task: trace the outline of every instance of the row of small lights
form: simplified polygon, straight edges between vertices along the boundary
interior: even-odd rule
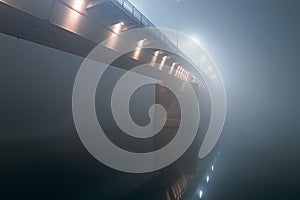
[[[190,81],[193,83],[200,83],[200,80],[194,75],[184,67],[180,65],[177,65],[177,68],[174,74],[174,78],[175,77],[184,81]],[[165,63],[169,57],[167,56],[163,56],[159,67],[158,69],[162,71],[164,66],[165,66]],[[156,50],[158,51],[155,51],[153,57],[151,61],[151,66],[154,66],[154,62],[155,63],[160,52],[160,50]],[[175,68],[177,63],[175,62],[173,62],[171,66],[169,66],[170,68],[168,73],[169,75],[173,75],[174,69]]]
[[[198,78],[182,66],[180,65],[178,65],[174,75],[175,77],[180,79],[184,81],[190,81],[193,83],[195,83],[200,84],[201,82]],[[207,72],[206,70],[205,73],[211,79],[209,80],[213,81],[217,86],[218,82],[216,73],[213,72],[213,68],[210,64],[207,68]],[[161,63],[159,69],[160,70],[162,70],[164,65],[166,61],[169,57],[168,56],[164,56],[161,61]],[[156,62],[157,58],[157,57],[159,54],[160,50],[159,50],[154,53],[154,55],[152,60],[151,62],[153,67],[154,62]],[[174,63],[170,66],[169,75],[173,75],[172,74],[177,63],[176,62],[172,62]],[[205,59],[207,59],[205,55],[201,58],[205,57]]]
[[[199,79],[186,69],[182,66],[178,65],[174,75],[177,78],[182,80],[187,81],[191,80],[192,83],[195,83],[200,84],[201,83]],[[115,34],[119,35],[121,31],[122,32],[125,25],[126,24],[122,21],[112,26],[112,30]],[[85,5],[82,0],[75,0],[73,4],[73,8],[78,11],[81,11]],[[137,48],[135,52],[135,53],[139,54],[143,47],[146,40],[145,38],[144,40],[142,40],[138,41]],[[217,75],[213,73],[212,72],[212,67],[208,65],[208,71],[206,71],[207,76],[208,75],[212,73],[212,74],[210,77],[212,81],[216,79]],[[166,61],[169,57],[168,56],[164,56],[161,61],[160,65],[159,70],[162,70],[164,65]],[[159,54],[160,50],[159,50],[154,53],[154,56],[151,62],[154,64]],[[177,63],[173,62],[172,66],[170,66],[169,75],[173,75],[172,74]],[[198,195],[201,200],[203,196],[204,195],[203,190],[204,189],[200,189]],[[210,176],[208,174],[205,179],[205,182],[208,184],[210,180]],[[205,56],[203,56],[199,59],[203,62],[208,58]],[[213,166],[212,164],[210,169],[212,173],[214,170],[214,165]],[[219,83],[216,80],[215,84]],[[134,56],[138,58],[139,55]],[[177,0],[178,2],[181,0]],[[175,190],[174,188],[173,193]],[[219,156],[219,151],[218,154]]]
[[[191,82],[195,83],[200,84],[200,80],[193,75],[193,74],[183,67],[179,65],[178,65],[174,75],[177,78],[186,81],[190,81],[188,80],[192,79]],[[112,30],[115,34],[119,34],[122,30],[125,25],[126,24],[122,21],[112,26]],[[137,48],[135,52],[137,54],[141,51],[144,45],[144,43],[146,39],[138,41],[138,43]],[[161,61],[160,65],[159,70],[162,70],[164,66],[166,61],[169,57],[168,56],[164,56]],[[159,54],[160,50],[159,50],[154,53],[154,56],[151,62],[154,64]],[[172,66],[170,66],[169,75],[173,75],[172,74],[177,63],[173,62]],[[198,195],[200,199],[204,196],[203,189],[202,190],[201,188]],[[209,66],[207,71],[206,72],[207,75],[212,72],[212,68],[213,67]],[[210,179],[210,175],[207,175],[205,179],[205,183],[209,183]],[[212,80],[217,78],[217,75],[214,73],[210,76]],[[75,8],[75,9],[80,10],[79,7],[81,8],[83,4],[77,5],[76,3]],[[204,55],[202,58],[201,56],[201,61],[205,61],[207,59]],[[214,170],[214,165],[212,165],[210,169],[212,173]],[[172,188],[173,190],[173,194],[175,192],[177,188]],[[139,55],[136,55],[136,59],[137,59]],[[185,184],[187,184],[186,181]],[[181,0],[176,0],[179,1]],[[75,1],[78,2],[80,1]]]
[[[184,81],[189,81],[200,85],[201,81],[193,74],[189,71],[183,66],[180,65],[175,62],[174,61],[170,67],[168,74],[172,75],[177,64],[177,68],[174,74],[174,77]],[[134,59],[138,60],[140,53],[144,46],[146,42],[146,39],[142,39],[137,42],[137,46],[133,56]],[[123,21],[120,22],[112,26],[112,29],[114,33],[118,35],[122,31],[125,24]],[[213,82],[214,80],[215,84],[219,83],[216,81],[217,76],[216,74],[212,72],[212,67],[208,66],[206,73],[210,78]],[[154,67],[154,63],[156,63],[158,57],[161,50],[156,50],[158,51],[155,51],[150,65]],[[162,70],[165,65],[165,63],[169,57],[167,56],[163,56],[158,69],[162,71]],[[205,56],[203,56],[199,59],[203,62],[208,58]]]
[[[203,189],[200,189],[199,194],[199,198],[201,199],[203,197],[204,193],[203,194]],[[210,180],[210,176],[208,174],[205,179],[205,182],[208,184]],[[214,165],[211,166],[211,170],[213,173],[214,169]]]
[[[189,183],[194,177],[193,175],[188,175],[190,176],[184,176],[173,185],[170,190],[167,190],[165,194],[167,200],[175,199],[177,200],[181,199],[181,198],[186,191],[188,187]],[[215,164],[216,160],[215,160],[209,169],[209,173],[205,176],[204,182],[207,184],[209,183],[211,178],[210,174],[214,172],[215,168]],[[202,187],[198,192],[197,194],[198,198],[202,199],[204,196],[204,191]],[[219,151],[217,155],[219,156],[220,152]],[[173,198],[171,196],[172,194]]]
[[[182,66],[178,66],[176,71],[175,76],[176,77],[182,80],[187,81],[191,80],[191,82],[196,83],[200,83],[198,79]],[[88,1],[80,0],[74,0],[71,2],[71,6],[77,11],[81,11],[80,12],[85,9],[87,2]],[[119,34],[124,30],[125,23],[123,21],[119,21],[121,22],[115,24],[110,27],[113,33],[118,35]],[[217,77],[216,73],[213,73],[212,71],[212,67],[210,66],[208,66],[208,71],[206,71],[206,75],[208,75],[212,81],[216,84],[218,84]],[[203,56],[199,59],[203,62],[208,58],[205,56]],[[173,68],[169,73],[171,76],[172,70],[173,72],[174,67]],[[164,57],[165,60],[163,61],[161,62],[166,62],[164,61],[169,57]],[[137,47],[141,49],[143,47]],[[176,0],[178,1],[180,0]]]
[[[184,81],[189,81],[189,79],[192,83],[196,83],[200,84],[200,80],[190,72],[182,66],[178,65],[174,75],[175,77]],[[138,59],[140,53],[145,43],[146,39],[142,39],[137,42],[137,47],[135,52],[133,56],[134,59]],[[122,21],[112,26],[113,27],[113,31],[115,34],[119,34],[123,29],[123,26],[126,24]],[[151,61],[152,67],[156,61],[158,56],[160,52],[160,50],[156,50],[158,51],[155,51],[153,57]],[[165,63],[169,57],[167,56],[163,56],[160,65],[159,70],[162,70],[165,64]],[[174,61],[171,67],[170,65],[169,75],[173,75],[172,74],[177,63],[175,62]]]
[[[201,188],[198,193],[199,198],[202,199],[204,195],[203,188]],[[208,184],[210,180],[210,175],[208,175],[210,174],[206,175],[205,180],[206,184]],[[213,173],[213,172],[215,168],[214,164],[212,164],[210,168],[211,173]],[[219,151],[217,155],[219,156],[220,152]]]

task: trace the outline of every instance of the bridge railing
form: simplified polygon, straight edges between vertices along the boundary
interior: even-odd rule
[[[121,6],[129,13],[134,17],[140,22],[142,26],[147,27],[157,27],[146,17],[131,3],[127,0],[112,0],[112,1],[116,2]],[[158,29],[151,29],[152,32],[167,44],[172,47],[176,49],[178,49],[176,45],[161,31]]]

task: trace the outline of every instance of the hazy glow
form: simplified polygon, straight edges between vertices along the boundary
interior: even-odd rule
[[[210,179],[210,177],[208,175],[206,178],[206,182],[208,183]]]
[[[78,31],[78,26],[80,22],[81,14],[72,9],[68,9],[66,13],[64,15],[63,24],[64,28],[65,28],[70,31],[73,32],[77,33]]]
[[[214,165],[212,165],[211,168],[212,171],[214,171]]]
[[[83,12],[85,10],[87,2],[86,0],[72,0],[70,4],[72,7],[73,8],[78,11],[81,12]]]
[[[157,58],[158,56],[160,51],[158,50],[154,52],[154,56],[152,57],[151,64],[150,64],[153,68],[154,64],[155,62],[156,64]]]
[[[180,69],[181,69],[181,66],[178,66],[177,68],[174,76],[177,77]]]
[[[171,75],[173,71],[176,64],[174,61],[170,69],[169,74]]]
[[[179,75],[180,78],[182,78],[184,70],[184,68],[180,68]]]
[[[159,69],[160,70],[162,70],[164,65],[167,58],[167,56],[164,56],[162,59]]]
[[[191,40],[197,43],[199,43],[199,40],[195,37],[191,37]]]
[[[199,195],[200,198],[202,198],[203,194],[203,192],[204,191],[200,190]]]
[[[145,39],[141,40],[137,42],[137,46],[136,50],[133,55],[133,58],[137,60],[138,60],[139,57],[142,49],[144,45],[145,41]]]
[[[112,31],[117,34],[118,34],[122,31],[124,24],[123,22],[120,22],[112,26],[111,27]]]

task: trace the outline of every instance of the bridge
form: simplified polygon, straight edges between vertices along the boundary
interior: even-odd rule
[[[158,29],[146,29],[150,37],[144,38],[136,38],[137,48],[143,49],[140,56],[134,52],[126,54],[116,61],[114,65],[122,70],[129,70],[135,66],[152,62],[169,67],[155,69],[178,80],[182,84],[190,81],[194,86],[204,114],[201,119],[199,133],[193,145],[184,156],[170,166],[158,171],[141,175],[121,173],[108,168],[92,158],[83,146],[76,133],[72,116],[72,109],[71,104],[73,83],[79,67],[85,57],[101,42],[113,36],[117,37],[123,32],[136,28],[150,28],[156,26],[127,0],[0,0],[0,33],[2,68],[3,72],[0,86],[4,94],[3,102],[6,106],[1,112],[1,118],[5,124],[0,131],[4,133],[0,141],[0,150],[7,153],[4,159],[8,160],[4,167],[8,174],[2,178],[5,182],[3,186],[5,193],[10,199],[26,197],[48,199],[58,198],[75,199],[162,199],[168,200],[189,198],[194,191],[199,177],[203,177],[205,172],[200,169],[209,167],[207,160],[212,160],[210,155],[205,162],[201,162],[197,159],[197,154],[210,120],[210,98],[206,87],[200,75],[194,70],[194,66],[165,34]],[[180,114],[179,107],[172,94],[163,87],[157,85],[147,89],[145,93],[140,93],[140,98],[151,93],[155,96],[144,101],[143,108],[155,103],[159,103],[167,107],[168,117],[165,129],[169,136],[156,139],[149,146],[156,148],[167,143],[172,139],[172,131],[180,122]],[[146,49],[146,44],[159,43],[173,51],[166,51],[159,49]],[[119,135],[113,133],[110,139],[122,146],[127,144],[129,139],[120,141]],[[104,46],[112,52],[116,52],[118,43],[113,41]],[[107,91],[103,89],[97,97],[104,101],[109,100],[104,98]],[[116,75],[119,69],[107,75],[108,82]],[[99,109],[107,109],[103,105],[98,105]],[[203,87],[198,87],[201,82]]]

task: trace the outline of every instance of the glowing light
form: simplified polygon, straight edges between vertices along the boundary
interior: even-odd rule
[[[154,67],[154,63],[157,61],[157,57],[158,57],[160,51],[158,50],[154,52],[154,56],[152,57],[151,64],[149,64],[153,67]]]
[[[195,43],[199,43],[199,40],[195,37],[191,37],[191,40],[195,42]]]
[[[144,40],[141,40],[137,42],[137,46],[136,50],[133,55],[133,58],[137,60],[138,60],[139,57],[142,49],[144,45],[146,39],[142,39]]]
[[[63,22],[63,24],[62,26],[66,29],[72,32],[78,33],[79,28],[79,24],[80,24],[82,19],[82,15],[81,13],[85,11],[85,7],[87,2],[84,0],[74,0],[69,2],[70,7],[72,7],[72,9],[67,9],[62,18]]]
[[[199,197],[202,198],[203,196],[203,191],[201,189],[199,192]]]
[[[164,56],[162,59],[159,69],[160,70],[162,70],[164,65],[167,58],[167,56]]]
[[[184,71],[184,68],[180,68],[179,75],[180,75],[180,79],[182,79]]]
[[[189,77],[189,73],[186,69],[185,71],[185,75],[184,80],[187,81]]]
[[[118,34],[122,31],[124,24],[123,22],[119,22],[119,23],[112,25],[111,28],[114,33]]]
[[[188,78],[186,79],[190,80],[191,74],[192,73],[188,72]]]
[[[206,178],[206,182],[208,183],[210,179],[210,177],[208,175]]]
[[[170,69],[169,74],[171,75],[173,71],[176,64],[174,61]]]
[[[211,171],[214,171],[214,165],[211,166]]]
[[[178,77],[179,72],[181,68],[181,66],[178,66],[175,73],[175,77]]]
[[[86,0],[72,0],[70,3],[70,4],[72,7],[73,8],[78,11],[81,12],[83,12],[86,6],[87,2]]]

